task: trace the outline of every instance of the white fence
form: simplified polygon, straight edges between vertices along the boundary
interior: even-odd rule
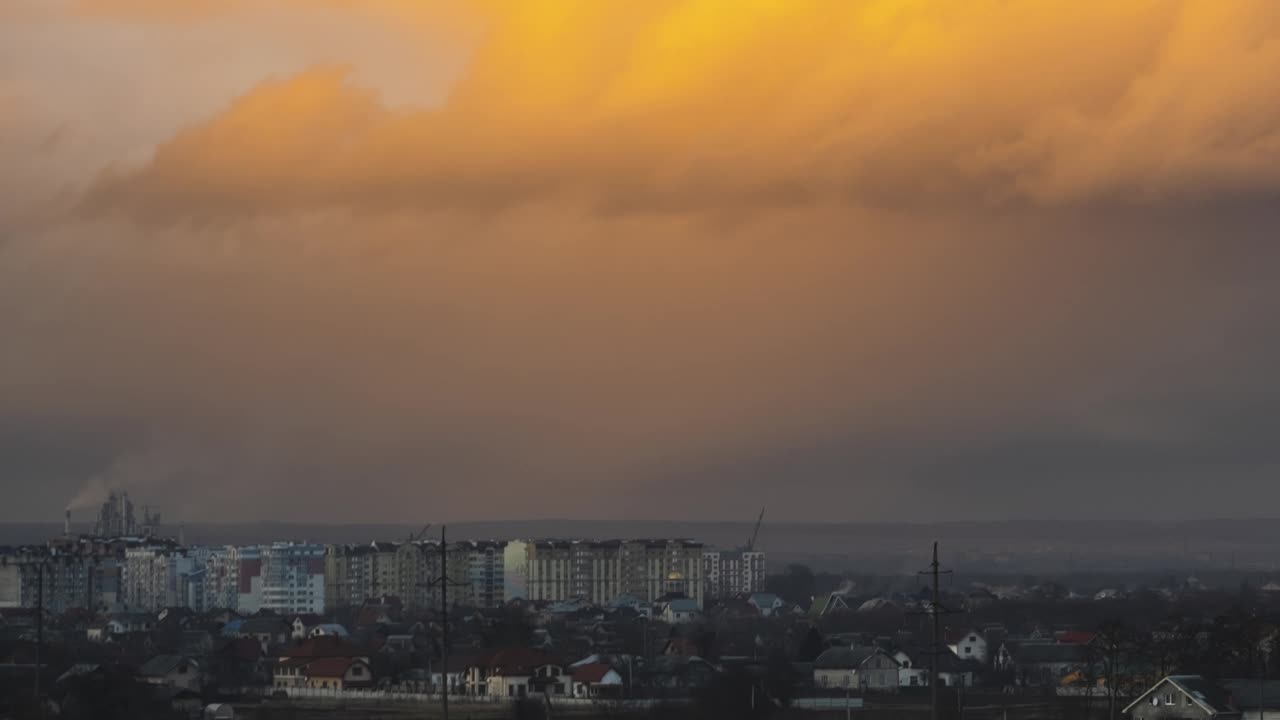
[[[270,688],[256,691],[267,696],[283,692],[291,699],[306,699],[335,702],[376,703],[414,703],[437,704],[441,701],[440,694],[378,689],[346,689],[293,687],[289,688]],[[620,710],[631,709],[643,709],[658,705],[680,704],[689,702],[688,698],[652,698],[630,699],[578,698],[551,696],[549,702],[554,707],[607,707]],[[826,710],[861,709],[864,705],[863,699],[858,697],[801,697],[792,699],[790,707],[803,710]],[[499,705],[513,702],[516,698],[493,695],[449,695],[449,703],[456,705]],[[529,699],[543,699],[542,695],[530,695]]]
[[[851,709],[859,709],[863,707],[864,702],[862,698],[858,697],[847,698],[843,697],[798,697],[791,700],[789,707],[806,710],[842,710],[847,707]]]
[[[438,704],[441,700],[440,694],[381,689],[352,689],[289,687],[257,689],[252,693],[265,696],[278,696],[281,692],[291,699],[310,699],[340,702],[370,702],[419,703]],[[624,708],[641,708],[660,703],[665,704],[673,701],[666,699],[628,699],[574,698],[562,696],[550,696],[549,701],[553,706],[565,706],[588,707],[604,706]],[[542,700],[546,696],[535,694],[522,698],[494,695],[459,695],[449,694],[449,704],[466,705],[490,705],[510,703],[518,699]]]

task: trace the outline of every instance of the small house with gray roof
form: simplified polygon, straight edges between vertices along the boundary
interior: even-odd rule
[[[1162,679],[1125,708],[1124,713],[1134,720],[1200,720],[1206,718],[1221,718],[1229,720],[1241,718],[1242,714],[1232,701],[1227,691],[1199,675],[1175,675]]]

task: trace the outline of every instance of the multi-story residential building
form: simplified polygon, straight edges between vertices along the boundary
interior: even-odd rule
[[[212,609],[207,603],[209,593],[206,587],[209,559],[216,550],[206,546],[192,546],[185,549],[191,561],[191,568],[182,579],[183,585],[181,592],[184,606],[199,612],[203,612],[208,609]]]
[[[527,585],[528,571],[528,543],[520,540],[506,542],[504,549],[504,598],[509,601],[514,598],[529,598]]]
[[[0,554],[0,606],[35,607],[43,595],[44,606],[55,612],[73,608],[89,608],[97,611],[119,609],[121,600],[121,573],[126,549],[141,544],[139,539],[76,537],[67,534],[51,540],[44,546],[22,546]]]
[[[117,606],[121,563],[116,557],[53,553],[46,548],[24,548],[21,552],[0,557],[0,607],[36,607],[41,601],[50,612],[61,612],[74,608],[90,608],[96,610],[109,610]]]
[[[683,539],[661,540],[608,540],[604,541],[558,540],[529,541],[526,545],[526,586],[529,599],[555,601],[578,598],[601,604],[610,602],[622,595],[629,595],[650,603],[665,595],[680,593],[701,603],[704,594],[702,544]]]
[[[461,556],[457,564],[465,563],[465,573],[461,577],[466,584],[463,595],[458,602],[473,607],[493,608],[502,605],[505,601],[504,553],[506,543],[498,541],[465,541],[451,545],[449,552],[452,564],[452,555],[456,554]]]
[[[203,582],[205,597],[204,605],[206,609],[230,609],[250,613],[260,610],[262,603],[262,550],[256,546],[239,547],[229,546],[208,551]]]
[[[419,609],[439,606],[439,586],[436,582],[441,575],[441,559],[438,542],[416,540],[400,544],[397,550],[396,588],[391,592],[401,599],[405,607]]]
[[[262,601],[261,608],[283,615],[295,613],[323,613],[325,606],[325,547],[317,544],[274,543],[261,548]]]
[[[737,550],[733,551],[704,551],[703,556],[703,578],[705,585],[705,593],[708,598],[722,598],[742,594],[748,594],[762,591],[766,575],[765,554],[759,551]]]
[[[184,549],[171,542],[151,543],[126,549],[123,569],[121,574],[122,592],[121,602],[130,611],[154,611],[167,607],[190,605],[186,594],[188,586],[187,579],[196,568],[195,562]]]
[[[326,548],[325,565],[327,578],[326,603],[331,607],[359,605],[370,599],[398,593],[402,588],[400,580],[400,563],[406,559],[399,557],[400,544],[385,542],[374,542],[360,545],[332,545]]]

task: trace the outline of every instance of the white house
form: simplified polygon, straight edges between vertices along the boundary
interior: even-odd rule
[[[930,670],[927,656],[920,652],[912,654],[902,649],[898,649],[891,655],[898,664],[898,682],[900,687],[922,687],[929,685]],[[922,662],[917,662],[916,657],[920,657]]]
[[[309,614],[300,614],[293,617],[291,624],[292,628],[291,637],[296,640],[300,640],[308,637],[312,628],[322,623],[320,616]]]
[[[350,635],[344,626],[334,623],[323,623],[314,626],[308,631],[308,636],[313,638],[318,637],[329,636],[345,638]]]
[[[1240,718],[1242,713],[1231,701],[1229,693],[1198,675],[1166,676],[1130,704],[1123,712],[1135,720],[1161,720],[1211,718]]]
[[[830,648],[819,655],[814,662],[814,685],[820,688],[849,688],[860,691],[896,692],[899,686],[899,662],[879,648],[866,646]]]
[[[467,694],[473,694],[503,697],[526,697],[531,694],[568,695],[571,691],[569,685],[570,679],[562,666],[550,660],[546,654],[536,649],[519,647],[500,650],[487,657],[475,659],[466,663],[465,685]]]
[[[92,642],[108,642],[114,637],[136,632],[150,632],[156,625],[153,615],[145,613],[117,613],[102,621],[96,621],[89,626],[86,632],[86,639]]]
[[[697,620],[700,613],[697,601],[691,598],[676,598],[664,604],[660,617],[662,621],[672,625],[692,622]]]
[[[948,648],[961,660],[972,660],[984,665],[988,663],[988,644],[982,633],[976,630],[970,629],[959,632],[949,633],[946,639]]]
[[[773,593],[763,592],[757,592],[749,595],[747,600],[749,604],[753,606],[762,617],[768,617],[779,611],[785,607],[785,603],[780,597]]]
[[[574,698],[616,697],[621,695],[623,683],[622,676],[608,664],[595,662],[577,666],[572,669],[572,692]]]

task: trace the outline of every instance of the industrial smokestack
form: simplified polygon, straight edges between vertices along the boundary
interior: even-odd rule
[[[64,522],[64,536],[70,537],[71,533],[71,510],[69,507],[65,509]]]

